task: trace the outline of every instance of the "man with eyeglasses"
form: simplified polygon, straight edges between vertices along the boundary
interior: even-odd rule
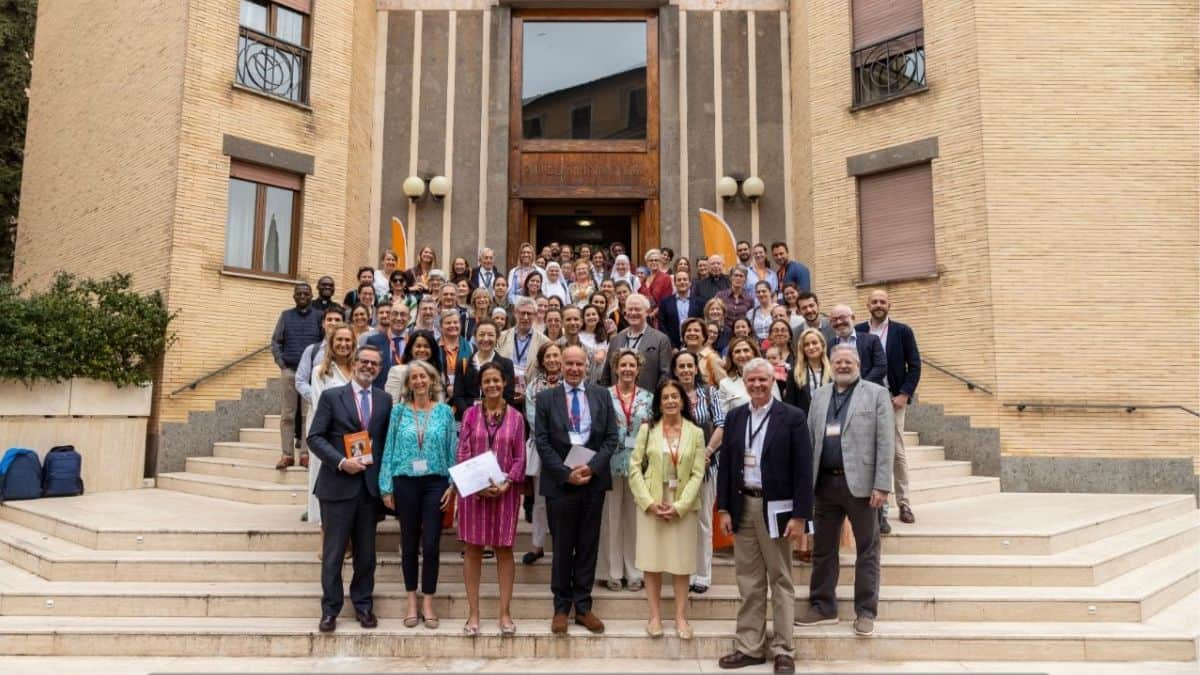
[[[526,296],[519,296],[514,304],[515,326],[502,332],[496,347],[499,354],[513,363],[516,382],[516,393],[519,405],[524,405],[524,385],[536,376],[536,355],[540,348],[548,339],[544,334],[532,328],[537,311],[537,302]]]

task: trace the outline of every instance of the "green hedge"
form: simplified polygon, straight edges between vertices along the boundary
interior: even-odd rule
[[[152,382],[160,358],[176,337],[167,330],[175,315],[168,312],[160,291],[144,295],[130,291],[131,275],[116,274],[104,280],[80,279],[66,273],[59,273],[50,288],[43,292],[23,293],[27,288],[0,283],[0,379],[11,379],[31,383],[35,381],[60,381],[80,377],[105,381],[121,386]]]

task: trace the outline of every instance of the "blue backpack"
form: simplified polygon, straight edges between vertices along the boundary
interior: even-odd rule
[[[76,496],[84,493],[84,487],[81,475],[82,456],[71,446],[58,446],[51,449],[46,455],[43,468],[42,497]]]
[[[38,455],[32,450],[20,448],[9,448],[0,461],[0,502],[12,499],[31,499],[40,497],[42,493],[42,470]]]

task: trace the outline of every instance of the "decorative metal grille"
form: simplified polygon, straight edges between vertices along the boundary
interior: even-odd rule
[[[307,103],[308,95],[307,78],[310,50],[242,26],[240,30],[236,77],[238,84],[299,103]]]
[[[923,28],[853,51],[852,62],[854,89],[854,106],[859,107],[899,97],[926,88],[925,55],[923,41]]]

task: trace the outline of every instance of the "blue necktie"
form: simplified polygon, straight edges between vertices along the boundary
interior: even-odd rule
[[[360,391],[359,406],[359,413],[363,431],[367,430],[370,417],[370,402],[369,397],[370,393],[368,389],[364,389]]]
[[[572,392],[571,417],[572,430],[577,433],[580,432],[581,422],[581,406],[579,398],[579,390],[575,388]]]

